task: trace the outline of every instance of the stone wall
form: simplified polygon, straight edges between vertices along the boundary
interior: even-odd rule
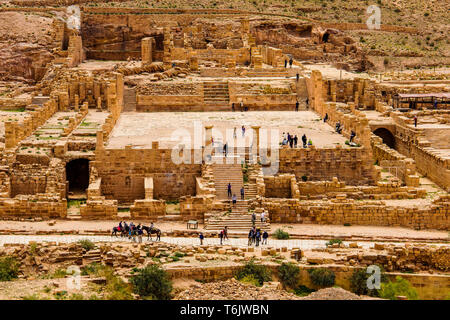
[[[57,218],[65,218],[67,214],[67,202],[65,199],[61,199],[59,195],[39,194],[34,195],[21,196],[11,199],[0,199],[0,218],[5,219],[10,219],[14,220],[17,219],[40,218],[46,219]]]
[[[448,196],[441,199],[437,200],[431,205],[421,208],[412,208],[394,207],[386,205],[383,201],[373,202],[358,201],[342,199],[335,199],[327,201],[317,201],[303,202],[296,199],[265,199],[261,200],[259,205],[268,211],[271,222],[276,223],[310,223],[342,225],[347,223],[353,225],[368,225],[404,227],[419,229],[429,229],[450,230],[450,204]]]
[[[157,143],[153,144],[152,149],[134,149],[130,147],[123,149],[106,149],[96,150],[96,160],[91,164],[97,169],[99,177],[102,177],[102,194],[109,199],[116,199],[120,202],[133,202],[137,199],[145,199],[145,194],[144,181],[145,177],[152,177],[154,184],[154,198],[171,200],[187,195],[195,195],[196,189],[196,177],[201,176],[201,164],[175,164],[171,158],[172,150],[168,149],[159,149]],[[191,150],[191,159],[194,159],[195,150]]]
[[[156,220],[160,216],[164,216],[166,213],[165,200],[142,199],[144,200],[136,200],[130,208],[131,219],[149,219]]]
[[[309,181],[305,182],[301,181],[297,182],[301,200],[331,198],[346,196],[346,198],[359,199],[373,199],[377,200],[421,198],[426,195],[426,190],[413,187],[403,187],[397,182],[392,181],[384,182],[379,181],[376,186],[348,186],[343,182],[335,178],[331,181]]]
[[[291,185],[291,179],[295,179],[294,175],[287,174],[283,174],[279,176],[264,176],[265,192],[265,198],[292,198]]]
[[[373,185],[375,182],[373,171],[373,160],[367,158],[365,148],[360,147],[348,148],[343,148],[338,146],[335,148],[325,148],[317,149],[313,146],[305,149],[301,148],[283,148],[279,150],[279,173],[287,173],[294,174],[299,181],[304,175],[309,180],[330,180],[335,177],[349,184],[358,185]]]
[[[202,223],[204,222],[204,214],[211,210],[213,205],[213,201],[215,197],[214,195],[205,195],[199,196],[194,197],[190,196],[180,197],[180,213],[184,221],[189,220],[197,220]]]

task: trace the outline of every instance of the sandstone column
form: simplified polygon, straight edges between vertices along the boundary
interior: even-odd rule
[[[152,63],[153,40],[153,38],[151,37],[146,37],[141,40],[141,57],[142,63],[143,65]]]
[[[253,139],[253,150],[256,146],[256,154],[257,158],[259,156],[260,140],[259,132],[260,126],[252,126],[253,132],[254,132]]]

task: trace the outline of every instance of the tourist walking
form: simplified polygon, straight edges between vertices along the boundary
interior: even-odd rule
[[[264,210],[261,214],[261,222],[264,223],[265,219],[265,212]]]
[[[292,69],[293,60],[292,56],[289,60],[290,69],[291,67]]]
[[[414,126],[417,127],[417,123],[418,119],[416,115],[414,117]]]
[[[245,192],[244,187],[241,187],[240,192],[241,196],[241,200],[244,200],[244,194]]]
[[[228,183],[227,190],[228,190],[228,194],[227,194],[229,198],[232,196],[232,192],[231,183]]]
[[[200,245],[203,245],[204,236],[202,232],[200,232],[199,237],[200,241]]]
[[[254,228],[250,229],[248,236],[248,246],[252,245],[253,241],[253,229]]]
[[[307,140],[307,138],[305,134],[303,134],[302,139],[303,144],[303,148],[306,148]]]
[[[267,242],[269,235],[266,230],[263,232],[262,238],[263,238],[262,244],[266,244],[267,246]]]
[[[298,112],[299,108],[299,103],[297,99],[295,107],[295,111]]]
[[[287,68],[287,64],[288,62],[286,58],[284,62],[284,67]]]
[[[326,113],[324,118],[323,121],[326,122],[327,122],[328,118],[328,114]]]
[[[297,148],[298,140],[298,138],[296,134],[293,139],[294,143],[294,148]]]
[[[228,235],[228,228],[226,225],[223,230],[224,237],[224,241],[225,239],[228,240],[229,240]]]
[[[256,238],[255,236],[256,243],[256,247],[258,247],[261,240],[261,233],[260,229],[257,229],[256,232]]]
[[[245,135],[245,126],[243,125],[241,129],[242,131],[242,137],[246,136]]]
[[[251,220],[252,218],[252,225],[255,226],[256,220],[256,215],[253,211],[252,215]]]
[[[227,144],[226,142],[223,146],[223,151],[224,157],[227,157]]]
[[[223,245],[224,232],[222,229],[219,234],[220,241],[220,245]]]
[[[356,134],[352,129],[350,136],[350,141],[349,139],[350,143],[352,143],[354,138],[356,135]]]
[[[234,207],[236,207],[237,198],[235,194],[233,194],[232,199],[233,208]]]

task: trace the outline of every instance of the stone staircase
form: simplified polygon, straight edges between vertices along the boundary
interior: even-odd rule
[[[204,97],[204,102],[207,108],[214,108],[214,111],[230,111],[229,97],[229,93],[228,82],[224,81],[206,81],[203,83]]]
[[[248,200],[256,198],[257,192],[257,190],[256,183],[246,183],[244,186],[245,193],[244,194],[246,200]]]
[[[247,234],[252,227],[251,213],[248,213],[248,200],[238,200],[235,207],[231,206],[232,211],[228,213],[224,213],[221,215],[216,215],[209,218],[208,219],[205,224],[205,229],[208,230],[218,231],[223,229],[226,226],[231,233],[238,233]],[[258,228],[262,230],[270,230],[270,224],[266,222],[262,223],[259,214],[257,214],[255,225]]]
[[[227,189],[228,183],[231,183],[232,190],[232,194],[236,194],[237,198],[240,199],[240,190],[243,186],[243,177],[241,164],[237,163],[228,164],[226,163],[221,164],[217,163],[212,164],[214,179],[214,183],[216,191],[216,197],[220,200],[228,199],[227,193]]]

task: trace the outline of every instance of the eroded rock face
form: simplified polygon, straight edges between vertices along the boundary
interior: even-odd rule
[[[0,80],[12,80],[29,82],[33,82],[41,79],[45,72],[45,65],[53,59],[51,51],[55,44],[54,39],[52,25],[53,19],[35,14],[28,14],[20,12],[2,12],[0,15]]]

